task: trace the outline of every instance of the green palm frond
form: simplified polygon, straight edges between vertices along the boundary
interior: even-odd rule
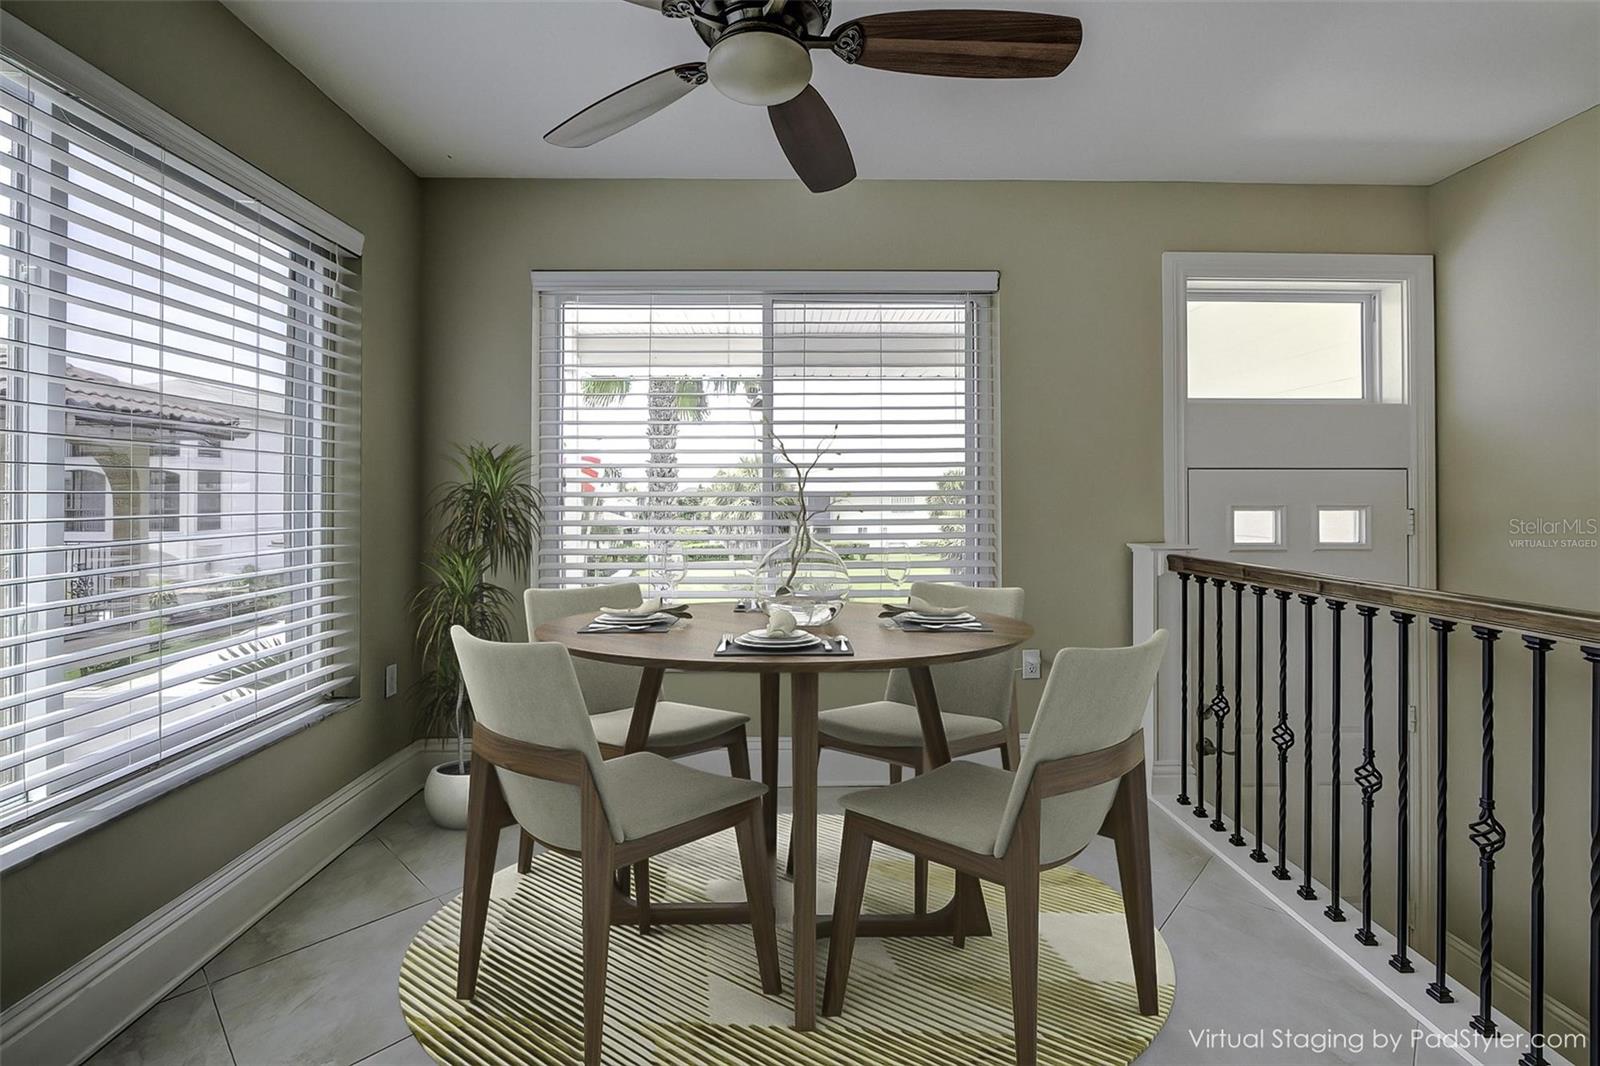
[[[584,402],[591,406],[602,407],[611,405],[631,392],[631,379],[619,377],[591,377],[583,380],[581,384],[581,392]]]

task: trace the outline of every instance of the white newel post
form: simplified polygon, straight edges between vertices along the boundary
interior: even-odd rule
[[[1128,543],[1131,555],[1132,608],[1130,642],[1142,642],[1164,625],[1169,629],[1169,642],[1165,662],[1145,715],[1146,759],[1152,786],[1160,779],[1175,776],[1181,755],[1175,738],[1176,730],[1171,725],[1164,734],[1162,725],[1177,722],[1173,715],[1183,713],[1176,705],[1179,646],[1175,597],[1163,596],[1163,589],[1173,583],[1166,575],[1167,556],[1193,551],[1192,546],[1173,543]]]

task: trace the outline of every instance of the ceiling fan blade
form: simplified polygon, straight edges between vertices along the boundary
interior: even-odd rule
[[[768,107],[769,116],[776,136],[786,156],[799,177],[813,193],[830,191],[849,183],[857,176],[848,142],[834,114],[814,87],[808,86],[790,101]]]
[[[544,140],[555,145],[574,148],[592,145],[646,118],[686,95],[707,80],[705,63],[690,63],[667,68],[620,89],[579,112],[544,135]]]
[[[1037,13],[993,10],[928,10],[894,12],[865,16],[841,26],[830,38],[830,48],[848,63],[906,73],[975,78],[1046,78],[1058,75],[1071,63],[1081,45],[1082,27],[1078,18]]]

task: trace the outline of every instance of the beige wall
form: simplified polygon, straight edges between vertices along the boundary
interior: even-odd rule
[[[1429,236],[1436,256],[1439,585],[1449,590],[1600,610],[1600,550],[1591,547],[1533,548],[1512,545],[1511,520],[1600,519],[1600,108],[1595,108],[1457,174],[1428,190]],[[1589,719],[1586,669],[1569,643],[1552,652],[1550,666],[1547,856],[1549,990],[1570,1006],[1581,1007],[1586,993],[1587,803]],[[1498,861],[1496,958],[1526,973],[1530,802],[1529,658],[1518,633],[1507,631],[1497,647],[1496,812],[1510,838]],[[1451,821],[1462,827],[1475,817],[1480,758],[1477,647],[1464,631],[1455,638],[1452,689],[1459,702],[1451,717]],[[1462,841],[1450,860],[1451,931],[1477,944],[1477,854]]]
[[[217,3],[6,2],[5,9],[364,232],[363,417],[362,692],[369,694],[357,706],[72,842],[5,876],[0,885],[0,1002],[9,1004],[215,870],[406,743],[412,718],[398,701],[381,701],[383,663],[399,661],[403,686],[412,678],[412,659],[404,606],[417,569],[418,446],[410,413],[418,395],[419,182],[405,167]]]
[[[466,440],[527,441],[531,435],[531,269],[998,269],[1003,425],[1003,566],[1005,580],[1026,584],[1038,645],[1048,652],[1067,644],[1107,644],[1126,639],[1130,622],[1128,543],[1162,536],[1162,374],[1161,253],[1170,250],[1426,252],[1424,190],[1415,188],[1176,184],[859,182],[832,194],[813,196],[795,182],[709,181],[501,181],[425,180],[425,478],[443,476],[446,444]],[[681,677],[668,680],[673,693],[748,711],[755,705],[754,679]],[[822,698],[834,701],[882,689],[878,679],[828,677]],[[1024,682],[1024,718],[1030,718],[1040,683]]]

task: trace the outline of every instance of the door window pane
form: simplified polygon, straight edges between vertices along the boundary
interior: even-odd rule
[[[1279,508],[1233,508],[1231,512],[1231,540],[1236,547],[1276,547],[1282,545],[1282,514]]]
[[[1191,299],[1187,303],[1188,398],[1195,399],[1361,399],[1364,395],[1363,337],[1368,303],[1359,300],[1298,302],[1280,299]]]
[[[1367,509],[1363,507],[1318,507],[1318,545],[1339,547],[1360,546],[1367,543]]]

